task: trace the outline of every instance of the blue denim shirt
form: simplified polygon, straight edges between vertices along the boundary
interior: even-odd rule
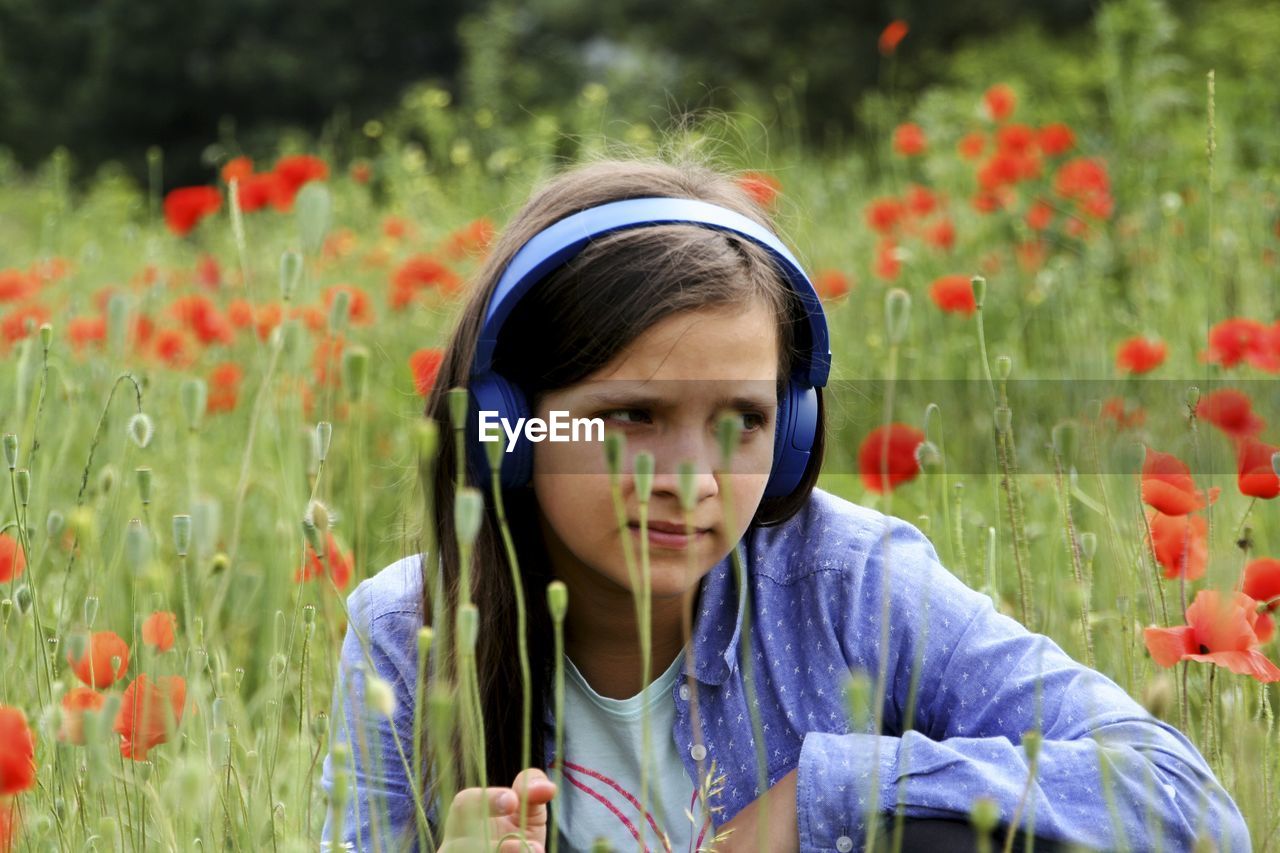
[[[1250,851],[1250,838],[1242,815],[1191,742],[1176,728],[1153,717],[1112,680],[1070,658],[1055,642],[997,611],[989,597],[967,587],[943,566],[926,535],[909,523],[816,489],[803,509],[781,526],[750,529],[739,545],[750,583],[739,590],[728,555],[703,578],[690,659],[705,742],[704,768],[713,758],[726,781],[712,802],[720,827],[759,796],[756,749],[740,657],[746,607],[751,612],[752,705],[760,714],[769,786],[797,767],[798,845],[803,853],[845,853],[864,844],[873,790],[880,814],[900,803],[905,816],[965,820],[976,797],[992,798],[1003,826],[1011,823],[1027,788],[1028,760],[1021,736],[1042,721],[1036,783],[1030,787],[1019,823],[1039,836],[1099,848],[1190,850],[1198,833],[1212,836],[1215,850]],[[348,598],[350,620],[333,700],[332,737],[351,743],[352,767],[343,839],[361,849],[372,849],[370,808],[378,812],[380,838],[415,825],[411,788],[392,731],[411,757],[417,631],[422,624],[420,558],[401,559],[360,584]],[[882,729],[853,728],[841,688],[851,669],[870,675],[873,695],[882,652],[887,653]],[[699,776],[686,676],[673,685],[674,739],[691,780]],[[363,641],[379,675],[393,686],[397,708],[390,719],[363,709]],[[918,657],[920,673],[914,722],[905,728],[912,668]],[[332,754],[324,760],[322,786],[333,792]],[[888,648],[881,648],[882,607],[887,592]],[[548,735],[545,754],[552,763],[554,740]],[[330,813],[322,839],[333,837]],[[426,811],[437,822],[438,801]]]

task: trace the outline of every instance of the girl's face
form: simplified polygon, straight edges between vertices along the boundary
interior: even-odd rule
[[[679,596],[692,587],[740,541],[762,498],[772,463],[779,353],[776,320],[767,304],[757,301],[742,307],[700,309],[669,316],[645,331],[608,364],[575,385],[545,394],[535,415],[550,423],[551,411],[568,411],[568,418],[602,418],[606,431],[619,430],[625,437],[625,452],[619,485],[627,522],[638,527],[639,503],[632,475],[636,452],[647,449],[656,460],[648,514],[649,524],[673,523],[684,529],[676,466],[682,461],[693,462],[696,474],[692,524],[701,531],[688,542],[684,536],[650,536],[649,555],[653,601]],[[603,445],[600,441],[543,442],[534,444],[533,483],[554,575],[574,587],[573,592],[608,596],[631,591],[621,536],[631,537],[638,580],[641,542],[638,529],[619,532]],[[719,463],[717,421],[727,410],[739,417],[743,430],[728,473],[713,474]],[[725,485],[732,489],[733,517],[726,518]],[[696,575],[689,568],[688,548],[695,553]]]

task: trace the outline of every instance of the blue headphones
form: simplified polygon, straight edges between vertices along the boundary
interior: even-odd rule
[[[491,369],[502,325],[525,294],[554,270],[569,262],[590,240],[614,231],[665,223],[690,223],[728,231],[749,239],[768,250],[802,301],[807,321],[807,349],[793,369],[777,411],[773,465],[764,496],[781,497],[792,492],[804,474],[813,446],[818,420],[817,387],[825,387],[832,362],[826,317],[815,289],[791,252],[767,229],[742,214],[711,203],[685,198],[652,197],[622,200],[583,210],[560,220],[536,234],[519,249],[506,268],[487,305],[469,381],[472,408],[466,428],[468,464],[481,483],[488,484],[491,474],[484,446],[478,439],[478,412],[489,411],[510,423],[532,416],[523,391]],[[505,454],[499,471],[503,488],[524,487],[532,478],[533,449],[522,435]]]

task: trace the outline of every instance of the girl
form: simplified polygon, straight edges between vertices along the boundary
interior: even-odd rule
[[[1216,849],[1249,850],[1244,819],[1195,748],[1178,730],[1151,716],[1110,679],[1072,660],[1052,640],[1024,629],[942,566],[932,545],[915,526],[815,488],[823,454],[826,325],[812,288],[773,234],[768,215],[731,177],[704,166],[635,160],[592,162],[554,177],[528,200],[492,247],[448,347],[425,413],[443,427],[432,492],[439,556],[404,558],[360,584],[348,599],[349,621],[333,703],[333,749],[324,761],[323,784],[333,803],[322,837],[364,849],[417,849],[422,839],[444,850],[588,849],[601,836],[618,849],[848,851],[894,834],[883,815],[904,814],[906,849],[973,849],[968,819],[980,796],[999,827],[1033,826],[1038,846],[1188,850],[1202,837]],[[597,418],[626,437],[620,484],[628,531],[621,533],[601,444],[590,441],[533,443],[530,472],[503,458],[503,499],[523,588],[516,590],[484,467],[468,463],[467,480],[487,493],[469,576],[480,619],[475,656],[488,788],[463,787],[458,743],[411,767],[419,672],[457,681],[451,652],[419,669],[418,634],[424,624],[449,625],[462,594],[454,510],[456,468],[446,390],[463,385],[482,396],[475,365],[484,363],[527,399],[529,415]],[[643,197],[700,201],[716,216],[762,231],[686,221],[633,224],[547,256],[548,229],[576,214]],[[563,760],[555,754],[553,697],[554,633],[545,591],[553,579],[565,585]],[[523,595],[533,706],[529,765],[521,766],[523,682],[517,637],[517,591]],[[499,336],[490,313],[503,277],[532,258],[526,293],[500,308]],[[843,685],[852,670],[870,675],[867,713],[851,721]],[[727,409],[740,419],[730,468],[718,465],[717,423]],[[633,466],[640,450],[657,460],[648,495],[639,492]],[[648,551],[648,593],[632,579],[631,553]],[[472,400],[466,458],[476,460],[478,400]],[[440,767],[450,767],[451,810],[443,823]],[[512,837],[524,820],[529,847]],[[686,506],[696,533],[684,536]],[[653,717],[647,753],[643,722]]]

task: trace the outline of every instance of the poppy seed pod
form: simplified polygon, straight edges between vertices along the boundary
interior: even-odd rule
[[[478,488],[467,486],[460,491],[455,500],[455,522],[459,543],[468,547],[473,546],[478,534],[483,514],[483,496]]]
[[[1188,387],[1185,398],[1186,404],[1190,412],[1194,414],[1198,406],[1200,398],[1200,389],[1194,385]]]
[[[149,567],[151,556],[151,544],[149,532],[140,519],[134,518],[129,521],[125,536],[125,549],[126,559],[135,574],[141,574]]]
[[[322,182],[310,181],[303,186],[296,196],[298,232],[303,251],[312,256],[319,254],[332,221],[332,197],[327,187]]]
[[[83,615],[86,626],[91,629],[95,623],[99,608],[99,597],[90,595],[86,597],[83,603]],[[82,657],[83,649],[80,656]]]
[[[1023,733],[1022,740],[1022,744],[1029,763],[1036,761],[1043,741],[1043,735],[1039,732],[1035,730],[1029,730]]]
[[[332,435],[332,424],[326,421],[322,421],[316,424],[316,431],[318,455],[318,460],[322,462],[326,459],[330,447]]]
[[[345,289],[339,289],[333,292],[333,296],[328,317],[328,326],[332,334],[340,334],[344,329],[349,315],[350,305],[350,293]]]
[[[65,528],[66,522],[65,516],[59,510],[50,510],[46,518],[46,534],[51,540],[61,535]]]
[[[1011,429],[1011,410],[1006,406],[997,406],[994,412],[994,421],[997,431],[1001,434],[1005,434]]]
[[[314,739],[318,742],[322,742],[327,735],[328,731],[328,714],[322,711],[313,716],[311,723],[311,731]]]
[[[6,463],[10,471],[15,470],[17,463],[17,458],[18,440],[16,434],[10,433],[5,433],[1,442],[3,448],[3,452]]]
[[[696,502],[696,472],[694,464],[687,461],[679,462],[677,475],[680,501],[682,509],[687,512],[692,511]]]
[[[176,554],[181,557],[187,556],[191,541],[192,527],[191,515],[179,514],[172,517],[172,535]]]
[[[52,325],[46,322],[39,327],[39,334],[43,350],[47,351],[51,345],[53,334],[53,329]]]
[[[138,412],[131,417],[128,426],[128,432],[131,438],[139,448],[146,448],[149,444],[154,432],[153,424],[149,416],[142,412]]]
[[[982,309],[985,301],[987,281],[982,275],[974,275],[970,281],[974,297],[975,305],[978,310]]]
[[[466,388],[456,387],[448,390],[446,394],[451,425],[454,430],[464,430],[467,411],[469,404],[469,393]]]
[[[567,612],[568,590],[563,581],[553,580],[547,586],[547,594],[548,608],[553,620],[557,624],[562,623]]]
[[[1087,531],[1080,534],[1080,544],[1082,555],[1087,562],[1091,562],[1096,554],[1097,542],[1097,534],[1091,531]]]
[[[196,432],[200,429],[207,406],[207,383],[201,378],[188,378],[183,381],[180,387],[180,402],[189,431]]]
[[[887,338],[891,346],[900,344],[905,337],[909,323],[911,306],[911,298],[908,292],[900,288],[892,288],[886,295],[885,309],[886,313],[886,328]]]
[[[434,459],[438,448],[439,436],[439,425],[433,418],[425,418],[416,425],[415,434],[418,449],[421,459]]]
[[[280,290],[282,299],[287,302],[291,300],[301,276],[303,268],[302,256],[297,251],[287,251],[282,254],[280,266]]]
[[[611,484],[616,484],[620,475],[622,458],[625,448],[625,437],[617,431],[607,431],[603,441],[607,467],[611,478]]]
[[[135,469],[135,476],[141,502],[145,507],[151,503],[152,486],[152,469],[145,466],[141,466]]]
[[[975,799],[971,805],[970,816],[970,821],[980,834],[989,834],[995,827],[999,818],[999,809],[995,801],[989,797],[983,796]]]
[[[417,646],[420,661],[428,658],[434,638],[434,631],[431,626],[424,626],[418,630],[417,641]]]
[[[738,443],[741,432],[741,424],[737,417],[732,415],[725,415],[717,422],[717,434],[719,447],[721,468],[726,470],[730,468],[732,457]]]
[[[655,464],[654,455],[648,451],[637,452],[634,462],[634,472],[637,495],[640,502],[645,503],[649,501],[651,494]]]
[[[15,486],[19,503],[24,508],[28,505],[30,496],[31,482],[30,470],[25,468],[16,470],[15,479]]]
[[[365,704],[368,709],[376,711],[387,718],[391,718],[395,712],[396,704],[395,696],[391,684],[374,674],[367,674],[365,685]]]
[[[995,358],[996,376],[1000,381],[1006,381],[1011,374],[1012,366],[1011,358],[1007,355],[1000,355]]]
[[[353,346],[344,350],[342,356],[341,367],[343,382],[349,400],[353,401],[361,399],[364,395],[367,384],[367,379],[369,359],[369,351],[363,346]]]

